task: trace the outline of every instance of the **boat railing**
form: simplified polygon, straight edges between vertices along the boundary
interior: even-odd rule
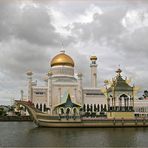
[[[68,115],[70,116],[63,115],[65,116],[54,115],[56,116],[46,115],[45,116],[37,114],[37,118],[39,119],[52,120],[57,120],[68,119],[66,120],[71,119],[77,120],[75,119],[81,119],[81,117],[79,116],[72,116]]]

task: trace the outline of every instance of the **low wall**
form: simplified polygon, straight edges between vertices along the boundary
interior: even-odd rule
[[[107,118],[110,119],[114,119],[115,118],[120,119],[124,118],[125,119],[134,119],[135,117],[134,112],[107,112]]]

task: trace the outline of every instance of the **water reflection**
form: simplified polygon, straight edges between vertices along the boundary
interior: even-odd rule
[[[1,122],[0,125],[0,135],[1,137],[0,142],[0,146],[15,146],[13,147],[20,146],[39,146],[37,147],[49,146],[53,147],[60,146],[64,146],[62,147],[69,146],[77,146],[84,147],[84,146],[91,147],[93,146],[98,147],[96,146],[105,147],[132,147],[141,146],[139,147],[145,146],[145,148],[148,144],[147,138],[148,134],[148,128],[39,128],[35,127],[33,123],[27,122]]]

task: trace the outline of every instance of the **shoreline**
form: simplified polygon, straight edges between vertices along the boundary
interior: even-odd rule
[[[0,118],[0,122],[2,122],[9,121],[7,122],[11,121],[9,122],[14,121],[28,121],[32,122],[32,120],[30,116],[1,116]]]

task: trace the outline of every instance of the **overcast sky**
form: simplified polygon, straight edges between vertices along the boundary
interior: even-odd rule
[[[141,87],[141,91],[148,88],[148,10],[148,1],[144,0],[100,0],[72,0],[59,1],[35,0],[0,0],[0,104],[10,104],[13,97],[15,99],[20,98],[20,90],[22,89],[26,92],[27,85],[26,70],[32,69],[34,76],[34,80],[38,80],[40,85],[44,85],[42,82],[45,75],[50,67],[49,61],[61,50],[63,41],[65,51],[75,60],[75,72],[82,72],[84,76],[83,79],[85,85],[89,86],[90,76],[89,57],[95,54],[98,58],[98,86],[102,88],[104,79],[110,79],[115,76],[115,72],[119,64],[123,71],[123,75],[133,79],[132,83]]]

